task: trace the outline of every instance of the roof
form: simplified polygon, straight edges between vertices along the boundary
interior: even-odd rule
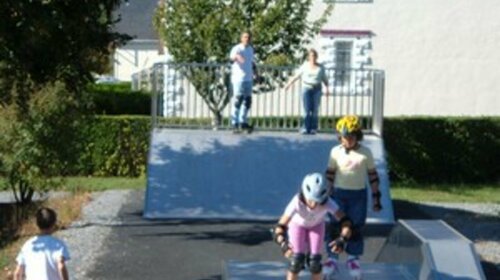
[[[157,33],[152,23],[154,12],[157,6],[158,0],[124,0],[118,9],[115,14],[122,19],[116,24],[116,31],[130,35],[135,39],[144,40],[158,39]]]
[[[324,29],[320,31],[320,35],[322,36],[329,37],[340,37],[344,36],[355,37],[368,37],[375,36],[375,35],[372,31],[368,30],[344,30],[328,29]]]

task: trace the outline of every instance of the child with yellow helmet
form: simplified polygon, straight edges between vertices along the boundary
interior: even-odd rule
[[[366,182],[368,181],[370,185],[373,198],[373,211],[380,211],[382,208],[380,201],[379,178],[375,168],[374,159],[371,151],[360,143],[363,138],[361,123],[359,118],[354,115],[348,115],[343,117],[337,122],[336,127],[341,144],[332,148],[330,155],[326,172],[326,176],[331,192],[331,196],[343,212],[350,217],[353,223],[353,233],[350,240],[347,242],[346,251],[349,256],[346,264],[351,276],[355,279],[361,279],[361,268],[359,262],[359,257],[363,254],[364,248],[363,238],[361,234],[361,231],[366,222],[367,204],[367,189]],[[328,250],[328,259],[324,264],[324,270],[326,275],[331,278],[338,272],[338,255],[332,252]],[[338,226],[333,218],[327,227],[328,231],[335,231]],[[328,238],[331,234],[324,235]],[[326,240],[328,245],[330,240]]]

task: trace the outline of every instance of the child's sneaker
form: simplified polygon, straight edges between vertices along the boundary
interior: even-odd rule
[[[338,262],[337,260],[332,258],[328,258],[323,264],[323,269],[324,279],[328,280],[333,278],[339,271]]]
[[[352,279],[360,280],[361,278],[361,269],[360,264],[358,259],[352,258],[354,259],[349,259],[346,263],[350,276],[354,278]]]

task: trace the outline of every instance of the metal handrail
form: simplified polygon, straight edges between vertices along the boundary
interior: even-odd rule
[[[226,128],[230,126],[230,73],[231,65],[215,63],[179,63],[168,62],[155,64],[150,68],[134,74],[132,78],[135,89],[145,89],[153,92],[152,103],[152,119],[153,127],[165,126],[201,128]],[[355,114],[360,116],[363,121],[363,128],[378,135],[382,134],[384,91],[385,76],[384,71],[375,69],[325,68],[329,83],[330,96],[321,96],[321,104],[319,114],[320,120],[320,130],[330,128],[337,118],[346,114]],[[295,130],[299,128],[302,113],[300,93],[302,89],[301,80],[295,82],[288,91],[284,91],[284,86],[296,70],[296,66],[280,66],[258,65],[259,75],[263,78],[261,83],[254,83],[253,105],[250,114],[250,119],[260,130]]]

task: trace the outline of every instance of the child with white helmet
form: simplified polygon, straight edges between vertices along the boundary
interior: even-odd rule
[[[279,244],[283,253],[290,261],[287,276],[287,280],[293,280],[298,279],[299,272],[307,266],[311,273],[313,280],[318,280],[322,279],[322,271],[321,254],[323,246],[325,231],[325,216],[329,213],[337,219],[341,225],[341,236],[328,244],[329,249],[339,253],[343,251],[345,242],[351,236],[351,221],[339,208],[337,204],[329,198],[329,193],[321,174],[316,173],[306,175],[302,184],[301,190],[289,203],[273,232],[275,242]]]
[[[361,230],[365,224],[367,211],[367,191],[366,182],[369,182],[373,199],[373,211],[380,211],[382,208],[380,201],[379,178],[375,168],[374,159],[370,150],[360,144],[363,136],[360,121],[357,116],[350,115],[342,118],[337,122],[336,129],[339,134],[340,145],[333,147],[331,151],[326,174],[327,181],[332,191],[331,196],[343,212],[351,218],[352,222],[352,234],[351,239],[347,242],[346,251],[348,255],[348,259],[346,264],[351,276],[355,279],[361,279],[361,268],[359,262],[359,257],[363,254],[364,246]],[[324,263],[325,269],[325,274],[329,277],[333,277],[338,271],[338,254],[327,249],[329,259]],[[339,229],[337,221],[331,221],[327,226],[327,232],[334,232]],[[334,236],[334,233],[326,235],[326,240],[328,243],[330,235]]]

